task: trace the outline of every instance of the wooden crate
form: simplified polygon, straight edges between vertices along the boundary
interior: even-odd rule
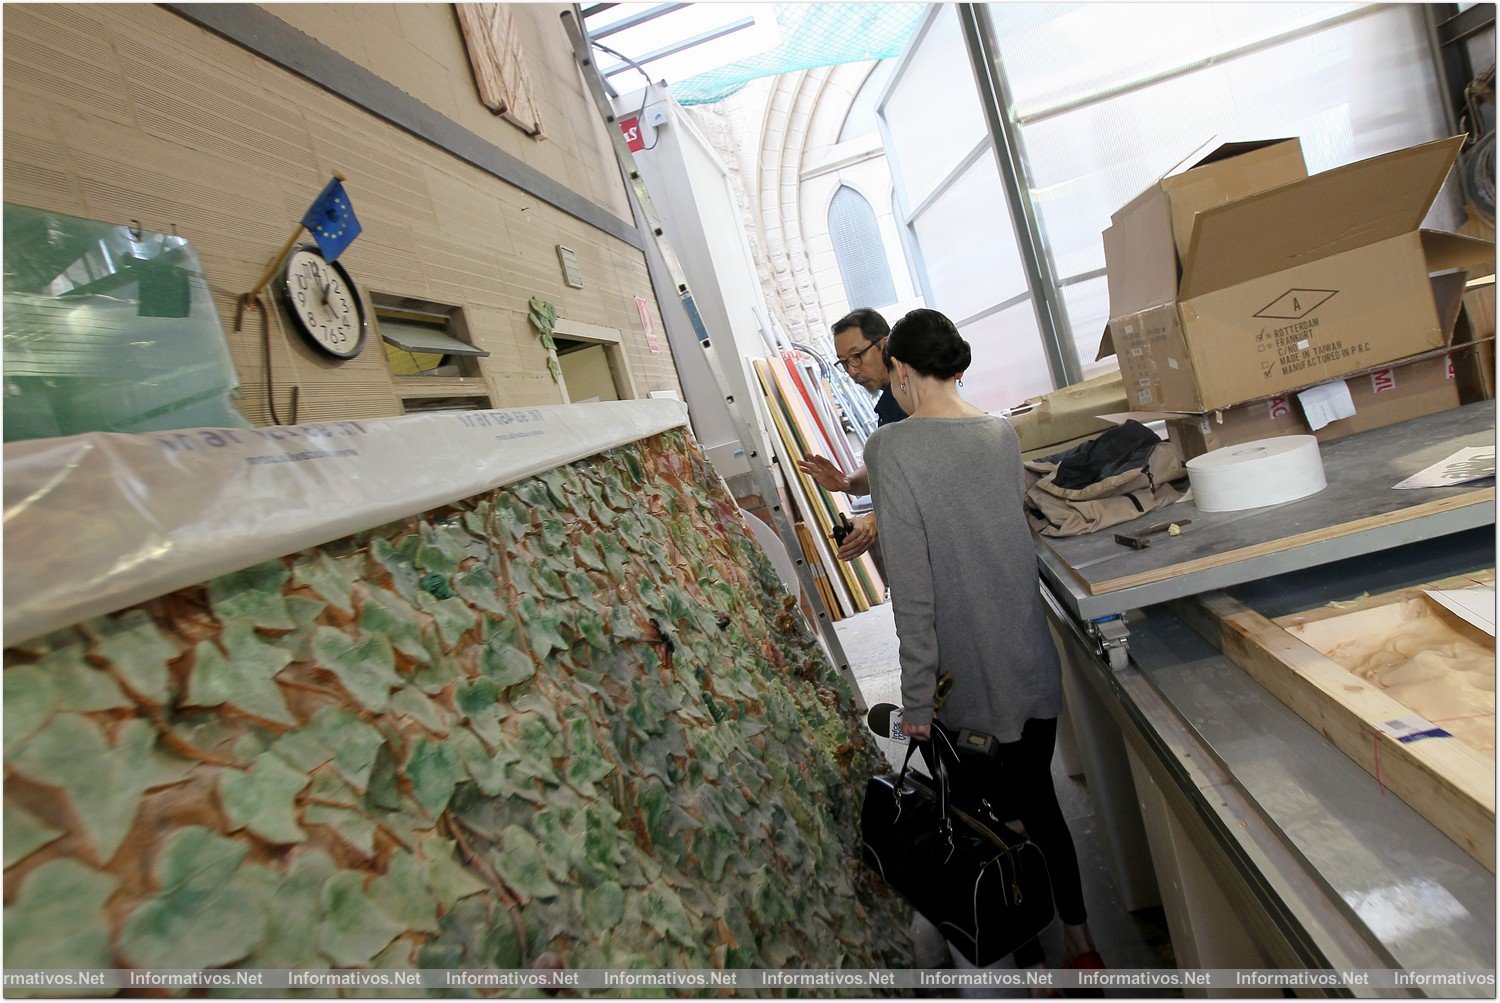
[[[1269,620],[1226,594],[1216,592],[1176,602],[1173,608],[1209,641],[1379,781],[1493,872],[1495,867],[1494,639],[1424,597],[1424,589],[1455,589],[1494,582],[1493,570]],[[1402,742],[1387,725],[1414,716],[1449,733]],[[1409,661],[1396,668],[1396,654],[1373,658],[1387,627]],[[1432,621],[1419,629],[1409,618],[1419,614]],[[1467,685],[1471,672],[1489,689]]]

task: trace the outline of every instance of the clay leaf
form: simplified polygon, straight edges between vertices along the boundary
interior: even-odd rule
[[[190,826],[177,831],[168,839],[157,860],[155,874],[159,894],[130,913],[121,930],[119,949],[135,966],[146,968],[206,968],[226,965],[247,957],[260,941],[267,925],[264,910],[232,881],[249,849],[248,843],[223,837],[202,827]]]
[[[72,859],[60,859],[43,864],[26,877],[12,905],[4,909],[4,951],[8,968],[52,969],[71,968],[111,968],[110,927],[103,908],[119,882]],[[10,837],[8,812],[6,842]]]

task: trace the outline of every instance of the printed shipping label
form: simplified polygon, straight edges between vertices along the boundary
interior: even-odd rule
[[[1403,743],[1408,743],[1428,738],[1451,737],[1449,733],[1419,715],[1409,715],[1378,724],[1379,730]]]

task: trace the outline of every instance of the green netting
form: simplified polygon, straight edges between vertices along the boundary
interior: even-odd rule
[[[852,62],[883,59],[898,55],[920,22],[929,5],[924,3],[782,3],[774,5],[782,44],[770,50],[672,85],[672,95],[683,105],[708,104],[727,98],[755,79],[793,71]]]

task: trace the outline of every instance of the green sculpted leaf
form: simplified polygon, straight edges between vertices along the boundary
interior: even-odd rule
[[[410,718],[419,722],[430,731],[440,735],[448,734],[450,724],[450,715],[435,703],[422,694],[420,690],[412,687],[403,687],[394,694],[391,699],[390,710],[399,718]]]
[[[439,932],[436,911],[437,903],[425,879],[421,863],[410,853],[399,849],[389,859],[386,872],[370,881],[369,893],[374,906],[406,931]]]
[[[359,790],[365,788],[378,751],[385,740],[378,731],[366,723],[351,709],[339,707],[325,707],[319,709],[309,722],[308,728],[320,743],[332,751],[336,768],[346,781]]]
[[[450,575],[457,570],[465,555],[464,549],[457,536],[429,523],[424,522],[420,528],[420,541],[416,554],[416,564],[421,569],[444,576]]]
[[[12,905],[4,909],[3,940],[7,968],[20,969],[111,968],[110,925],[103,908],[117,886],[117,880],[70,859],[58,859],[42,865],[26,877]]]
[[[371,541],[370,555],[392,575],[392,588],[409,603],[415,603],[420,589],[420,579],[422,575],[415,567],[415,553],[420,541],[413,535],[407,535],[394,546],[388,541],[378,538]]]
[[[610,775],[615,768],[606,759],[594,735],[592,727],[587,720],[579,718],[572,721],[569,728],[570,755],[568,759],[566,780],[575,786],[590,785]]]
[[[273,629],[293,629],[296,625],[287,610],[282,590],[291,577],[291,572],[281,560],[273,560],[211,580],[208,587],[210,604],[216,617],[224,624],[241,618],[257,626]]]
[[[153,620],[143,610],[133,609],[117,617],[107,616],[95,618],[84,625],[84,629],[95,639],[94,651],[108,660],[130,689],[159,705],[167,703],[173,694],[168,663],[179,654],[178,648],[163,635]]]
[[[505,829],[502,834],[503,854],[493,861],[509,886],[526,899],[548,899],[557,896],[560,892],[547,873],[541,848],[536,839],[530,833],[518,826],[513,825]]]
[[[316,738],[310,730],[304,729],[287,733],[274,741],[269,747],[269,751],[280,758],[290,766],[304,774],[309,774],[319,766],[332,760],[334,755],[333,751]]]
[[[458,595],[469,603],[491,613],[504,614],[508,608],[501,598],[502,584],[483,564],[455,576],[455,588]]]
[[[19,806],[5,801],[3,813],[4,835],[3,839],[4,867],[8,868],[27,857],[36,850],[54,841],[64,834],[60,830],[53,829]]]
[[[71,808],[94,844],[101,864],[114,856],[134,820],[143,790],[157,782],[158,765],[152,755],[156,736],[150,724],[139,719],[126,723],[119,731],[117,744],[112,747],[93,720],[74,714],[60,715],[13,758],[12,765],[24,775],[67,792]]]
[[[246,957],[258,945],[267,925],[263,908],[231,881],[249,849],[248,843],[225,838],[201,827],[193,826],[176,831],[167,841],[154,867],[158,895],[132,911],[121,929],[119,950],[134,966],[149,968],[206,968],[230,964]]]
[[[480,671],[502,688],[530,679],[536,674],[536,666],[528,655],[519,648],[505,640],[502,633],[493,634],[480,652]]]
[[[321,904],[323,919],[319,926],[317,939],[319,947],[337,966],[367,966],[373,957],[404,931],[400,925],[386,916],[378,909],[363,887],[364,877],[360,872],[343,871],[334,875],[324,886]]]
[[[378,751],[367,788],[362,798],[362,802],[366,807],[391,812],[399,810],[401,806],[400,786],[397,768],[396,755],[388,741]]]
[[[433,815],[440,813],[446,806],[453,793],[454,788],[465,772],[455,749],[450,744],[430,742],[426,739],[419,739],[413,746],[404,774],[411,784],[418,802]]]
[[[47,673],[37,665],[21,665],[3,670],[3,694],[4,750],[6,758],[12,757],[20,746],[47,723],[57,708],[58,696]]]
[[[319,665],[333,672],[345,688],[365,707],[374,711],[383,711],[390,706],[390,691],[402,683],[395,670],[395,656],[389,642],[381,635],[369,634],[353,639],[333,628],[323,627],[316,632],[312,645],[314,657]]]
[[[271,843],[295,843],[306,839],[306,834],[298,827],[295,810],[295,797],[311,781],[306,773],[293,768],[281,758],[266,752],[255,759],[249,771],[223,770],[219,774],[221,802],[233,828],[246,828]]]
[[[488,890],[488,886],[456,859],[455,843],[432,833],[422,839],[419,849],[419,854],[424,867],[426,880],[441,907],[446,911],[451,910],[462,899]]]
[[[287,725],[296,723],[289,711],[274,678],[291,660],[286,651],[261,642],[249,622],[240,620],[227,624],[221,635],[228,658],[210,640],[200,641],[194,650],[194,665],[188,688],[187,702],[191,705],[208,707],[228,703],[254,716]]]
[[[558,630],[562,617],[556,612],[543,612],[533,597],[524,595],[517,604],[518,617],[532,650],[541,658],[545,658],[553,651],[567,651],[569,644],[561,635]]]
[[[306,849],[292,859],[287,871],[270,896],[267,912],[273,919],[262,942],[244,966],[252,968],[326,968],[331,964],[318,948],[318,929],[321,918],[322,889],[338,870],[332,859],[324,850]]]
[[[450,647],[456,647],[465,633],[475,627],[478,622],[478,618],[462,599],[456,597],[435,599],[424,592],[418,599],[418,607],[432,616],[444,643]]]
[[[348,614],[353,614],[353,583],[360,573],[357,560],[352,558],[337,558],[320,550],[299,556],[292,571],[296,585],[307,587],[329,603]]]
[[[359,796],[338,778],[326,772],[314,773],[308,797],[317,799],[317,803],[307,803],[303,809],[302,820],[305,825],[324,825],[331,829],[352,848],[367,856],[373,855],[376,824],[359,803]]]
[[[415,607],[400,597],[373,587],[365,593],[359,626],[366,634],[383,636],[401,653],[421,664],[429,664],[430,654],[421,637],[421,618]]]
[[[57,709],[91,712],[130,707],[132,702],[108,673],[93,666],[86,660],[84,644],[68,645],[42,658],[37,666],[47,675],[50,686],[57,695]]]

